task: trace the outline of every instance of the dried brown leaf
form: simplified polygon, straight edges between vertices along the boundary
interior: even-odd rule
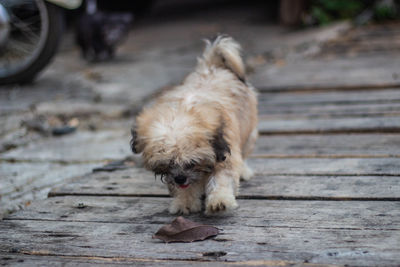
[[[218,228],[212,226],[206,225],[202,225],[198,223],[191,221],[179,216],[170,224],[165,225],[158,230],[153,237],[154,238],[160,239],[167,243],[172,242],[188,242],[199,241],[204,240],[209,237],[218,235],[219,231]]]

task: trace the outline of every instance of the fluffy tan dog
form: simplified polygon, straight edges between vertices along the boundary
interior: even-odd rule
[[[213,43],[208,41],[202,57],[198,59],[198,64],[194,72],[188,75],[182,84],[158,98],[152,106],[143,110],[136,119],[136,129],[132,130],[132,138],[131,145],[133,152],[142,154],[146,168],[161,176],[163,181],[167,184],[170,194],[174,197],[169,209],[170,213],[182,213],[199,212],[202,208],[202,198],[205,194],[205,213],[210,214],[238,207],[234,196],[238,193],[240,177],[245,180],[250,179],[253,173],[246,164],[244,160],[252,150],[258,135],[257,128],[257,100],[254,88],[245,81],[245,69],[240,53],[240,46],[232,38],[219,36]]]

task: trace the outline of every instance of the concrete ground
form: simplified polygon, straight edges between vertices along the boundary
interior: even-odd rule
[[[73,42],[73,34],[69,31],[65,36],[61,49],[54,60],[38,78],[34,84],[23,86],[8,86],[0,88],[0,216],[29,205],[32,200],[46,198],[50,189],[58,184],[65,183],[77,176],[90,172],[95,168],[110,162],[123,159],[131,155],[129,144],[130,127],[134,122],[134,115],[156,93],[178,82],[192,70],[196,63],[196,57],[200,55],[203,47],[202,38],[211,38],[219,33],[230,34],[242,44],[250,77],[256,87],[268,84],[268,79],[275,80],[274,69],[290,62],[298,62],[317,53],[322,42],[332,39],[350,26],[345,22],[325,28],[296,30],[285,28],[268,21],[265,17],[268,12],[256,3],[252,5],[220,5],[213,8],[192,9],[184,14],[170,14],[171,9],[161,7],[150,16],[135,24],[126,41],[120,48],[115,59],[109,62],[90,64],[80,58],[79,51]],[[75,132],[61,136],[55,136],[50,133],[52,128],[70,124],[78,127]]]

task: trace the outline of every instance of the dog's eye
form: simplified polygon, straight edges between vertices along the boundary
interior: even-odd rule
[[[163,165],[160,165],[153,169],[153,172],[157,175],[162,175],[166,176],[168,173],[168,167]]]
[[[214,166],[208,165],[204,165],[206,166],[202,166],[199,170],[206,173],[210,173],[214,170]]]
[[[154,170],[154,173],[157,175],[167,176],[168,174],[168,172],[167,171],[159,170]]]
[[[196,166],[196,162],[189,162],[191,163],[187,163],[185,166],[185,169],[192,169]]]

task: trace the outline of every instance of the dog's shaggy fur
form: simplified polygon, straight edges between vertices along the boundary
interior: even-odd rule
[[[235,196],[238,192],[240,176],[244,181],[252,177],[253,173],[245,163],[245,159],[252,150],[258,135],[257,128],[257,100],[254,88],[245,81],[245,69],[240,53],[240,46],[232,38],[219,36],[213,43],[208,41],[202,57],[198,59],[198,64],[194,72],[188,75],[182,84],[158,98],[152,106],[143,110],[137,118],[136,128],[132,132],[133,137],[131,142],[132,150],[136,153],[142,152],[144,163],[147,169],[151,170],[160,175],[167,184],[170,192],[174,198],[170,206],[169,212],[187,214],[191,212],[199,212],[202,208],[202,196],[205,195],[205,213],[209,214],[237,207]]]

